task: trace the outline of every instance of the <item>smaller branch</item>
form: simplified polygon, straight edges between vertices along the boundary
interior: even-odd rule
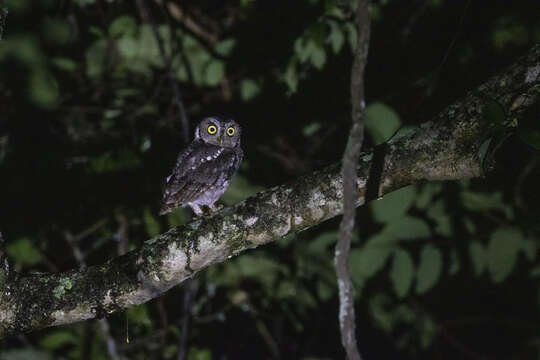
[[[173,94],[173,104],[177,107],[179,120],[181,128],[181,134],[184,147],[189,143],[189,123],[182,98],[182,95],[180,89],[172,71],[172,61],[174,57],[174,50],[177,46],[171,46],[171,53],[168,57],[166,53],[165,47],[163,39],[159,33],[158,25],[153,20],[151,13],[147,5],[147,0],[136,0],[143,20],[150,24],[166,69],[166,71]]]
[[[364,117],[365,111],[364,88],[364,72],[367,60],[370,32],[370,22],[368,8],[368,0],[360,0],[357,5],[356,18],[358,33],[358,40],[352,68],[350,86],[353,124],[349,136],[342,163],[343,191],[343,216],[339,229],[339,235],[335,250],[335,264],[338,283],[340,305],[339,312],[339,319],[342,344],[345,349],[348,360],[362,360],[358,349],[356,338],[353,285],[351,279],[349,265],[350,248],[354,227],[358,194],[357,183],[358,179],[357,166],[364,137]]]
[[[99,322],[100,330],[106,342],[107,347],[107,351],[110,357],[114,360],[120,360],[121,358],[118,353],[117,345],[116,342],[110,332],[110,327],[108,322],[106,318],[101,318],[103,319],[99,319]]]
[[[218,42],[219,38],[218,35],[208,31],[194,19],[177,5],[176,3],[168,1],[166,5],[169,12],[174,19],[181,23],[192,33],[209,44],[214,45]]]
[[[8,11],[7,9],[2,7],[3,3],[4,2],[0,0],[0,40],[2,40],[3,32],[5,27]]]
[[[186,346],[189,328],[189,324],[191,315],[193,300],[197,293],[199,285],[199,281],[196,279],[190,279],[185,282],[184,287],[183,313],[179,323],[181,332],[179,337],[178,350],[179,348],[177,359],[180,360],[184,360],[186,357]]]
[[[128,238],[129,230],[129,224],[128,220],[126,216],[123,212],[119,211],[116,214],[116,219],[118,223],[118,229],[116,235],[118,241],[118,245],[117,252],[119,256],[124,255],[128,251],[129,247],[129,236]]]

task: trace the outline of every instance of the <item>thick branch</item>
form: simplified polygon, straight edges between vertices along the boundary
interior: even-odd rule
[[[0,279],[0,331],[2,335],[25,332],[49,326],[71,323],[105,315],[159,296],[167,290],[209,266],[223,261],[245,250],[274,241],[292,232],[301,231],[342,213],[342,183],[339,163],[286,184],[262,192],[242,202],[203,219],[198,219],[182,227],[176,227],[145,242],[142,247],[103,264],[58,274],[32,274],[24,275],[2,272]],[[482,162],[478,155],[480,147],[492,125],[483,113],[484,106],[497,100],[510,119],[517,118],[540,98],[540,46],[535,46],[526,57],[520,59],[502,74],[495,77],[443,111],[431,121],[422,125],[414,131],[396,136],[387,144],[387,153],[383,160],[380,187],[376,190],[382,195],[409,184],[424,180],[451,180],[482,176]],[[358,167],[358,191],[357,206],[364,203],[367,177],[371,163],[371,154],[361,157]]]

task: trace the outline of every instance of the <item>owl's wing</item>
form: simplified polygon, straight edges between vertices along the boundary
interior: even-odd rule
[[[204,145],[200,146],[188,147],[184,153],[180,154],[175,168],[172,174],[168,177],[167,184],[164,194],[161,214],[167,213],[177,206],[194,201],[207,191],[213,186],[225,184],[226,186],[238,168],[242,158],[242,153],[240,149],[240,157],[237,151],[230,149],[225,149],[220,147]]]

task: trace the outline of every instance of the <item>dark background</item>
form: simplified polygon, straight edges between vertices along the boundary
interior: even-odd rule
[[[222,203],[231,205],[259,191],[340,160],[350,125],[349,77],[355,33],[350,12],[343,2],[328,0],[292,1],[140,1],[100,0],[56,1],[4,0],[9,13],[0,49],[0,224],[11,260],[18,271],[63,271],[79,266],[69,241],[73,236],[89,265],[100,263],[189,218],[188,210],[178,210],[167,217],[157,216],[164,181],[184,144],[181,123],[171,79],[178,85],[189,121],[189,139],[198,120],[210,115],[230,116],[242,124],[245,161]],[[527,113],[495,155],[497,167],[487,177],[468,181],[423,184],[408,187],[357,211],[358,228],[351,259],[355,285],[359,348],[366,359],[537,359],[540,354],[540,269],[537,258],[540,229],[539,107]],[[366,79],[367,115],[365,149],[389,138],[398,128],[420,124],[504,68],[540,41],[540,7],[537,1],[386,1],[371,1],[372,33]],[[333,219],[312,229],[242,255],[197,275],[186,349],[188,359],[340,359],[344,357],[339,338],[337,293],[333,268],[333,251],[339,219]],[[110,335],[117,343],[119,354],[130,359],[176,358],[185,290],[179,286],[160,298],[109,318]],[[99,359],[108,357],[105,336],[96,320],[8,338],[0,343],[0,359],[31,358]],[[155,25],[165,48],[165,61],[151,26]],[[127,319],[131,343],[125,343]]]

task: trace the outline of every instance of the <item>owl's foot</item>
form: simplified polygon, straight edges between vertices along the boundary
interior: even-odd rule
[[[189,204],[190,208],[192,209],[195,214],[195,216],[199,217],[204,215],[204,213],[202,209],[201,209],[199,205],[195,204]]]
[[[224,208],[224,206],[220,204],[216,205],[217,204],[213,204],[208,206],[211,212],[216,212]]]

